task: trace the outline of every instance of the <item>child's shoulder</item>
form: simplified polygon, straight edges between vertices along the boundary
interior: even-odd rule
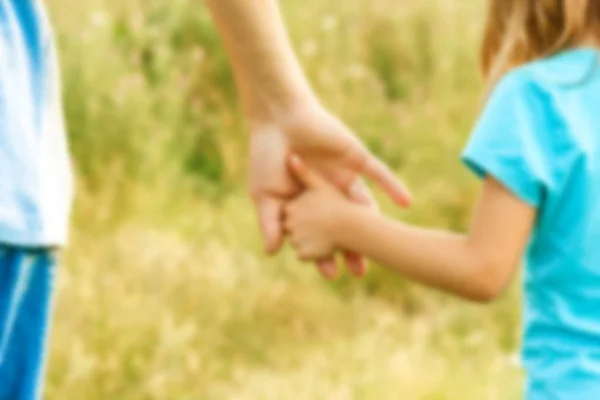
[[[590,78],[597,69],[599,65],[600,55],[600,51],[592,48],[579,48],[564,51],[549,57],[538,60],[527,64],[510,72],[506,77],[512,84],[529,85],[534,85],[540,88],[553,89],[564,89],[578,86]]]
[[[497,103],[511,102],[517,99],[524,103],[529,100],[540,101],[540,99],[551,99],[571,89],[585,86],[594,77],[598,77],[597,73],[600,66],[600,52],[590,48],[567,50],[552,56],[529,63],[514,69],[503,76],[491,93],[491,99],[495,99]]]

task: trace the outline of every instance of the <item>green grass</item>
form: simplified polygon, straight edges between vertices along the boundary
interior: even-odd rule
[[[64,77],[65,101],[79,188],[70,247],[64,253],[47,386],[48,399],[125,400],[158,399],[317,399],[500,400],[520,398],[522,375],[515,362],[519,338],[519,296],[516,287],[491,307],[472,306],[415,285],[374,266],[365,280],[358,282],[344,276],[334,284],[322,281],[312,267],[298,263],[289,248],[272,260],[264,257],[253,211],[245,189],[246,134],[226,57],[201,1],[118,0],[50,0],[50,6],[60,42]],[[482,17],[480,1],[438,0],[395,2],[391,0],[281,1],[296,49],[314,85],[328,107],[341,116],[410,186],[417,200],[411,210],[398,210],[380,196],[386,213],[422,225],[464,229],[478,185],[457,160],[477,112],[482,87],[476,67],[478,38]]]

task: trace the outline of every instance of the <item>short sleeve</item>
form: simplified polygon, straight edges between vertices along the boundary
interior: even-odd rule
[[[536,123],[536,115],[540,110],[539,100],[535,98],[530,85],[519,75],[514,74],[508,76],[500,82],[492,93],[476,125],[469,141],[462,155],[463,162],[479,177],[491,176],[495,178],[516,196],[533,207],[539,207],[543,197],[545,176],[547,177],[546,158],[539,130],[544,128]]]

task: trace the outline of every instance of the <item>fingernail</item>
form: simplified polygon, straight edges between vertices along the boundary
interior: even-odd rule
[[[402,204],[401,205],[405,206],[403,207],[408,207],[412,204],[413,200],[413,196],[407,193],[402,200]]]
[[[275,243],[271,241],[266,241],[264,245],[265,252],[268,256],[272,256],[275,252],[276,248],[276,243]]]
[[[355,276],[360,279],[360,278],[364,278],[366,274],[367,270],[367,266],[365,265],[364,265],[360,267],[362,268],[357,269]]]
[[[370,204],[371,200],[367,195],[362,192],[360,185],[358,181],[355,181],[350,187],[348,191],[348,194],[351,198],[360,203],[366,205]]]
[[[335,265],[327,265],[325,268],[325,272],[326,276],[329,280],[333,280],[336,278],[337,274],[337,269]]]

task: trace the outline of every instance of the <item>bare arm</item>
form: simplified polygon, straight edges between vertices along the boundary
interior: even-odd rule
[[[478,206],[474,214],[471,228],[466,236],[442,231],[418,228],[361,210],[338,197],[317,174],[301,165],[293,168],[311,190],[289,207],[288,227],[293,232],[292,239],[303,258],[309,258],[328,247],[318,248],[311,237],[328,245],[356,251],[378,262],[411,279],[475,301],[491,300],[501,293],[513,277],[527,242],[535,220],[535,210],[517,198],[493,178],[486,178]]]
[[[250,190],[256,205],[267,253],[276,253],[283,243],[282,212],[283,205],[298,192],[299,188],[288,172],[286,158],[290,152],[301,154],[309,164],[323,174],[351,199],[373,207],[377,207],[366,186],[355,185],[360,174],[367,176],[377,182],[399,205],[407,205],[410,200],[407,191],[383,163],[373,156],[349,129],[339,120],[322,107],[314,95],[290,44],[276,0],[205,0],[221,34],[234,70],[247,119],[250,123]],[[345,253],[346,262],[355,275],[363,275],[365,263],[357,254]],[[329,278],[336,274],[332,254],[321,256],[317,262],[324,275]]]
[[[205,0],[216,22],[228,52],[240,89],[246,111],[253,120],[266,121],[294,107],[296,103],[315,100],[309,85],[289,42],[276,0]]]
[[[474,216],[471,229],[467,235],[418,228],[351,208],[344,217],[337,235],[339,246],[357,251],[416,281],[474,300],[488,300],[497,296],[508,284],[518,266],[535,218],[535,210],[516,198],[495,180],[488,178],[484,184],[479,205]]]

